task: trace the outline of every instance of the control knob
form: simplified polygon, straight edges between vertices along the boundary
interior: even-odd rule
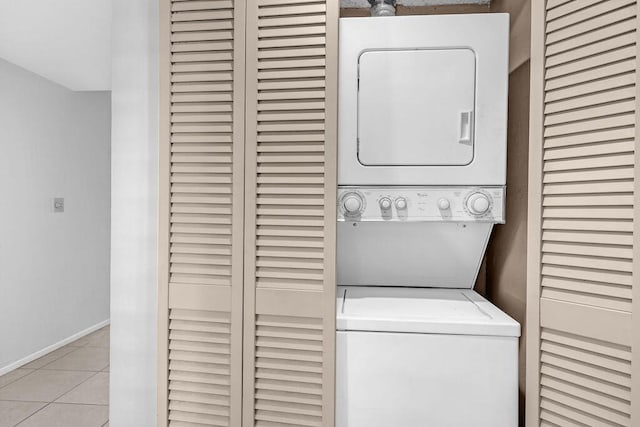
[[[342,200],[342,204],[344,211],[346,215],[356,215],[360,214],[364,206],[364,202],[362,198],[363,197],[356,193],[349,193],[344,196]]]
[[[489,209],[491,204],[490,200],[488,196],[480,192],[477,192],[472,194],[467,198],[466,205],[469,212],[474,215],[480,216],[486,213]]]
[[[449,200],[445,198],[442,198],[438,200],[438,208],[441,210],[448,210],[450,207],[450,202]]]
[[[398,210],[403,210],[407,208],[407,202],[406,198],[402,197],[400,197],[395,200],[395,205]]]
[[[392,204],[391,199],[390,199],[387,197],[383,197],[383,198],[379,200],[379,205],[381,209],[385,211],[391,208]]]

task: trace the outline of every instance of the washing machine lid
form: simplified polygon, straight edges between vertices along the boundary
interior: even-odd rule
[[[338,287],[337,314],[337,330],[349,331],[388,332],[469,335],[520,337],[520,327],[518,323],[474,291],[466,289],[361,287]]]

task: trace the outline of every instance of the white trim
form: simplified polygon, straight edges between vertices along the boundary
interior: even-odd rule
[[[58,342],[25,357],[4,367],[0,367],[0,376],[6,374],[27,364],[49,353],[62,347],[87,335],[101,328],[110,324],[110,319],[107,319],[88,328],[68,337]]]

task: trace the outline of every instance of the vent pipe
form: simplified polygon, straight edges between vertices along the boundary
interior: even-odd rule
[[[368,0],[371,6],[370,10],[372,18],[373,17],[395,16],[395,12],[396,0]]]

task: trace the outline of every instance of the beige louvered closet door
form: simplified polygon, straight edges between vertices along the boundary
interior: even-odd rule
[[[337,52],[338,0],[258,0],[247,3],[246,203],[244,426],[305,426],[332,427],[334,420],[335,263]]]
[[[638,214],[640,195],[637,145],[638,5],[635,0],[542,0],[532,2],[532,56],[530,168],[527,348],[527,426],[640,426],[640,313],[639,252],[640,218]]]
[[[159,245],[160,249],[158,426],[239,426],[241,422],[242,377],[243,221],[244,184],[244,0],[161,0],[161,119],[160,188],[161,208]]]
[[[332,426],[334,417],[336,136],[337,124],[337,37],[338,1],[262,0],[247,3],[237,0],[162,0],[161,59],[161,170],[159,362],[159,426]]]

